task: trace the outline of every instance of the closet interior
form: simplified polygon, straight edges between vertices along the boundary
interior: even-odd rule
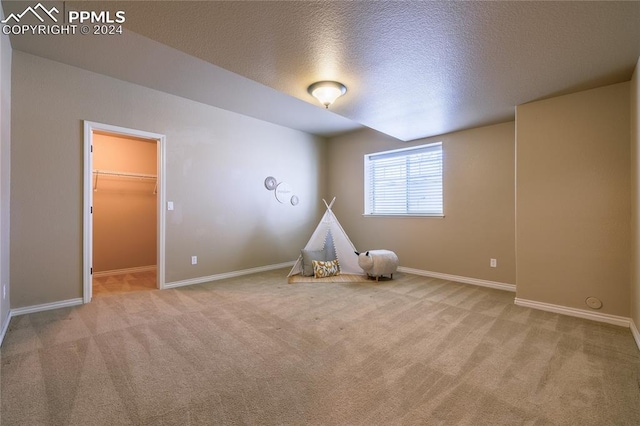
[[[94,296],[104,294],[153,289],[157,287],[156,261],[157,253],[157,141],[112,134],[95,132],[93,136],[93,289]]]

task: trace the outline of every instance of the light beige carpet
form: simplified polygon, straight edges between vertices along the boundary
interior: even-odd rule
[[[94,297],[106,294],[125,293],[134,291],[149,290],[153,290],[157,288],[156,271],[145,271],[132,273],[93,277],[93,293]]]
[[[402,274],[381,283],[287,284],[285,269],[166,291],[155,290],[97,296],[91,304],[12,318],[2,349],[0,375],[1,425],[521,425],[640,425],[640,354],[628,329],[515,306],[513,293]]]

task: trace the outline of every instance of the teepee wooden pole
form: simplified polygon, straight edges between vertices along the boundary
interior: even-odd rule
[[[323,199],[324,202],[327,207],[327,209],[329,209],[330,210],[336,199],[336,197],[334,197],[329,205],[327,205],[326,201]]]

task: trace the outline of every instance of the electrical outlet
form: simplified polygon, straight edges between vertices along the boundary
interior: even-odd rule
[[[174,203],[172,201],[168,201],[167,204],[167,210],[172,211],[174,210]]]
[[[497,260],[492,258],[491,260],[490,258],[490,267],[496,268],[497,266]]]
[[[192,265],[196,265],[198,260],[197,261],[197,256],[192,256],[191,259],[191,263]]]
[[[3,300],[6,299],[6,284],[2,286],[2,296]]]

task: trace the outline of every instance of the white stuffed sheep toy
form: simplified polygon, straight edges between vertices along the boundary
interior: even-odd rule
[[[368,274],[366,276],[375,277],[376,281],[383,275],[390,275],[391,279],[393,278],[393,273],[397,270],[398,264],[398,257],[393,251],[387,250],[370,250],[363,253],[355,252],[358,257],[358,265]]]

